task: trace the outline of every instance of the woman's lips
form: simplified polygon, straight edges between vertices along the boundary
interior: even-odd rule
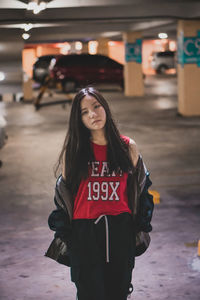
[[[92,124],[94,124],[101,121],[102,120],[95,120],[95,122],[94,120]]]

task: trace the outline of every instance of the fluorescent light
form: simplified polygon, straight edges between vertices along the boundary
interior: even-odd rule
[[[60,53],[65,55],[68,54],[69,50],[70,52],[71,46],[68,42],[66,42],[62,44],[60,51]]]
[[[47,5],[43,0],[42,3],[41,1],[39,5],[40,9],[41,10],[45,10]]]
[[[97,52],[98,42],[96,41],[89,41],[88,46],[89,52],[88,50],[89,54],[96,54]]]
[[[29,39],[30,35],[31,34],[26,33],[23,33],[22,36],[23,39],[25,40]]]
[[[79,51],[82,49],[82,43],[78,41],[75,43],[75,48],[78,52]]]
[[[108,38],[114,36],[120,35],[120,32],[118,31],[113,31],[109,32],[104,32],[100,35],[103,37],[107,37]]]
[[[160,39],[167,39],[168,37],[167,33],[159,33],[158,36]]]
[[[21,28],[25,30],[26,31],[28,31],[33,28],[33,24],[29,23],[27,24],[23,23],[25,24],[21,24]]]
[[[37,6],[37,2],[33,1],[29,2],[27,6],[27,10],[34,10]]]
[[[36,6],[33,11],[34,14],[37,14],[41,11],[39,6]]]
[[[43,1],[38,4],[38,0],[34,0],[36,1],[32,0],[34,1],[29,2],[27,6],[27,10],[32,10],[34,14],[38,14],[41,11],[46,9],[47,5],[48,4],[44,1]]]

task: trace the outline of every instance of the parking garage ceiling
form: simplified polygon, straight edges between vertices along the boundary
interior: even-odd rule
[[[31,36],[28,42],[66,41],[75,39],[86,40],[95,39],[103,36],[116,40],[121,40],[123,31],[143,31],[143,38],[157,38],[157,35],[160,31],[168,33],[169,38],[176,38],[176,24],[178,19],[200,19],[200,0],[117,0],[46,0],[46,9],[37,14],[33,14],[33,11],[27,10],[28,0],[0,0],[0,30],[1,40],[20,40],[23,29],[20,27],[25,23],[32,23]]]

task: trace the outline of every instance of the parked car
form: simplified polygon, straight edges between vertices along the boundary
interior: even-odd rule
[[[157,74],[162,74],[166,72],[166,70],[170,69],[175,68],[175,52],[173,51],[164,51],[162,52],[154,52],[152,55],[152,59],[151,64],[152,68],[156,71]]]
[[[52,59],[56,57],[56,55],[46,55],[38,57],[36,62],[34,63],[33,68],[33,80],[34,80],[39,83],[43,83],[45,79],[49,74],[49,67]]]
[[[74,91],[78,87],[87,85],[92,84],[117,84],[123,88],[123,65],[112,59],[106,56],[101,55],[79,54],[70,54],[68,55],[62,55],[56,58],[54,66],[51,66],[51,75],[56,82],[61,82],[63,89],[63,91],[68,92]]]

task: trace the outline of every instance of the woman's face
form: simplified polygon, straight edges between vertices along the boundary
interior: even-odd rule
[[[106,121],[106,114],[105,110],[102,105],[98,102],[96,98],[92,96],[86,95],[81,101],[80,110],[81,108],[81,117],[82,121],[86,128],[88,128],[90,131],[101,130],[104,128]]]

